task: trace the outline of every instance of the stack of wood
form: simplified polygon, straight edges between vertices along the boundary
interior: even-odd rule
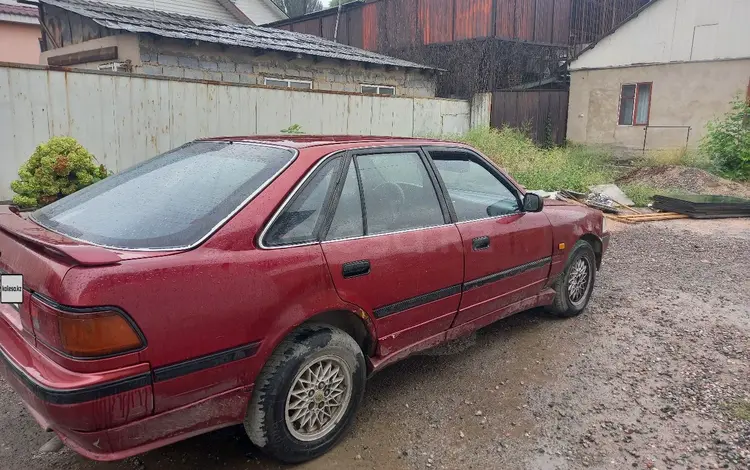
[[[612,202],[609,206],[601,203],[592,201],[585,194],[568,191],[561,191],[556,195],[556,199],[579,205],[591,207],[601,210],[606,218],[628,224],[634,224],[644,222],[671,220],[688,218],[688,216],[672,212],[640,212],[629,205],[623,204],[613,199],[608,199]]]

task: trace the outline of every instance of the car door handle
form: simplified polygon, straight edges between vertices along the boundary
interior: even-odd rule
[[[490,247],[490,240],[489,236],[483,236],[481,237],[477,237],[472,240],[472,249],[475,251],[487,249]]]
[[[369,260],[360,260],[343,264],[342,269],[342,274],[344,278],[349,278],[366,275],[370,273],[371,264],[370,264]]]

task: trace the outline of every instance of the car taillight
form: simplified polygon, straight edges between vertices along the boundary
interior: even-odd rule
[[[71,308],[53,305],[34,294],[30,303],[30,310],[34,333],[37,339],[53,349],[70,356],[82,358],[96,358],[132,351],[145,346],[142,338],[128,319],[119,310],[108,308]]]

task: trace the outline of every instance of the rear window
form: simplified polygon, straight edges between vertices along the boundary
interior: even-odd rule
[[[165,249],[186,247],[197,243],[237,210],[288,164],[294,157],[293,150],[254,144],[223,142],[193,142],[147,161],[66,197],[34,212],[31,217],[42,226],[68,236],[95,244],[124,249]]]

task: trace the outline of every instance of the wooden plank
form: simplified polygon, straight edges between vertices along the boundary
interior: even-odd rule
[[[48,57],[48,64],[52,66],[67,66],[100,61],[113,60],[118,58],[118,46],[109,46],[100,48]]]
[[[553,25],[552,42],[556,44],[567,45],[570,41],[570,29],[572,6],[572,0],[554,0],[554,18]]]
[[[386,51],[398,48],[404,48],[422,41],[421,36],[417,34],[417,0],[387,0],[380,3],[379,21],[388,27],[381,28],[380,35],[381,45],[380,43],[381,50]]]
[[[536,114],[537,118],[536,119],[535,139],[537,143],[544,144],[552,143],[547,141],[547,129],[548,119],[551,119],[550,110],[551,106],[550,103],[552,92],[546,91],[540,91],[538,94],[538,100]]]
[[[456,41],[464,39],[489,37],[491,34],[490,28],[492,23],[492,0],[455,0],[455,7],[454,30],[453,40]]]
[[[362,7],[363,29],[362,27],[363,39],[363,49],[374,51],[378,51],[379,42],[378,17],[379,13],[378,9],[381,3],[369,3]]]
[[[553,19],[554,9],[553,0],[536,0],[534,35],[534,41],[544,43],[552,43]]]
[[[70,13],[68,17],[69,18],[71,33],[71,44],[78,44],[84,41],[83,36],[83,29],[80,15]]]
[[[363,21],[363,11],[362,7],[357,9],[350,10],[347,12],[348,22],[349,44],[354,47],[363,48],[364,44]]]
[[[423,36],[423,44],[431,44],[453,42],[453,16],[454,0],[422,0],[419,5],[419,22]]]
[[[529,41],[533,41],[534,37],[535,13],[536,0],[517,0],[515,12],[515,24],[516,38],[522,40]]]
[[[516,0],[496,0],[497,4],[496,9],[496,23],[495,36],[499,38],[512,39],[516,37],[515,28],[515,10]]]
[[[336,24],[337,15],[338,14],[334,13],[321,18],[321,25],[322,37],[331,40],[335,40],[334,35]],[[339,33],[341,32],[341,23],[347,23],[344,21],[340,21],[339,28]],[[339,40],[336,42],[344,43],[346,42]],[[339,34],[339,38],[343,35]],[[343,20],[343,14],[342,17]]]

